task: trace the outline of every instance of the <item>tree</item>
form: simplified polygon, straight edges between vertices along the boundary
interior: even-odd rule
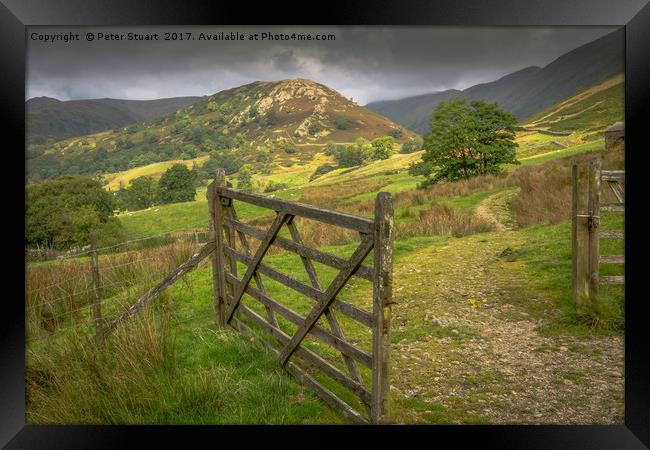
[[[403,129],[402,127],[398,127],[390,130],[388,134],[394,138],[397,139],[401,138],[403,135]]]
[[[79,176],[64,176],[52,180],[48,180],[27,187],[26,216],[26,240],[29,245],[51,245],[57,248],[67,248],[73,245],[88,244],[90,232],[96,229],[106,222],[113,213],[114,205],[113,195],[103,189],[100,182],[89,177]]]
[[[196,174],[188,169],[184,164],[175,164],[168,169],[161,177],[159,181],[158,196],[160,203],[172,203],[188,201],[193,201],[196,195],[196,188],[194,183]]]
[[[192,144],[187,144],[183,146],[183,151],[181,155],[182,159],[192,159],[196,157],[198,153],[198,150],[196,146]]]
[[[246,192],[251,192],[253,189],[253,172],[251,164],[244,164],[239,170],[237,174],[237,188]]]
[[[339,167],[352,167],[364,164],[366,162],[372,157],[372,144],[360,136],[353,145],[337,145],[335,144],[332,146],[328,143],[326,147],[326,154],[332,153]]]
[[[131,181],[131,182],[127,190],[125,202],[128,209],[131,210],[139,210],[148,208],[154,204],[157,196],[157,183],[152,177],[142,176]]]
[[[408,138],[402,145],[399,151],[400,153],[405,154],[412,153],[418,151],[422,148],[422,141],[415,138]]]
[[[388,159],[396,150],[393,137],[389,136],[385,136],[376,138],[371,141],[372,151],[372,159]]]
[[[476,100],[468,103],[465,98],[456,98],[439,104],[430,119],[430,133],[424,137],[424,154],[421,162],[410,168],[410,174],[423,174],[426,178],[424,186],[443,180],[465,179],[482,174],[496,174],[502,171],[501,164],[517,164],[516,155],[517,145],[514,141],[517,119],[514,115],[498,108],[496,104],[490,104]]]

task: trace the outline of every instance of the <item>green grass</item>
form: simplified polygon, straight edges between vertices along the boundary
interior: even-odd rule
[[[187,276],[192,289],[181,281],[171,288],[169,294],[156,300],[145,315],[138,314],[108,339],[106,347],[102,349],[76,342],[74,327],[51,342],[28,347],[28,383],[32,382],[28,403],[28,423],[51,424],[253,424],[346,423],[343,419],[281,369],[273,357],[249,336],[235,332],[216,329],[213,322],[211,276],[209,269],[200,269]]]
[[[586,316],[577,316],[571,294],[571,230],[568,221],[556,225],[542,224],[506,232],[489,232],[460,237],[433,236],[399,239],[394,242],[394,299],[392,322],[391,420],[400,423],[491,423],[485,406],[502,411],[509,406],[494,397],[512,390],[505,374],[465,355],[466,349],[487,345],[485,325],[475,318],[479,312],[511,324],[534,319],[540,339],[571,336],[569,350],[589,354],[601,351],[589,342],[604,336],[621,336],[624,325],[624,291],[622,286],[602,286],[592,309]],[[153,301],[145,313],[134,316],[100,349],[78,342],[77,336],[92,333],[89,310],[62,325],[52,339],[28,343],[28,423],[188,424],[255,423],[347,423],[306,388],[291,378],[255,337],[215,328],[211,269],[207,261]],[[270,194],[293,202],[310,193],[350,187],[341,200],[342,208],[373,199],[379,190],[396,193],[414,190],[421,178],[408,175],[408,165],[421,158],[421,152],[373,162],[360,167],[337,169],[311,182],[309,178],[318,166],[330,160],[317,152],[311,160],[275,168],[271,175],[256,175],[255,179],[262,187],[270,181],[287,184],[288,188]],[[129,240],[177,230],[208,229],[208,210],[203,187],[193,202],[166,205],[119,215]],[[596,121],[619,119],[615,107],[612,114],[591,113],[583,118],[566,118],[548,127],[562,129],[569,124],[586,128],[567,138],[537,134],[518,137],[520,163],[528,165],[602,149],[603,139],[578,144]],[[315,303],[264,275],[260,276],[269,295],[305,317]],[[304,282],[310,281],[299,256],[276,251],[265,256],[264,263]],[[468,215],[485,199],[513,188],[507,187],[436,199]],[[354,277],[337,297],[371,311],[372,307],[372,284]],[[345,337],[367,352],[371,350],[371,331],[346,316],[336,314]],[[159,175],[173,160],[110,175],[111,187],[142,175]],[[303,345],[345,371],[340,354],[309,336]],[[323,374],[309,372],[320,382],[358,410],[364,411],[355,396]],[[396,224],[417,220],[420,211],[431,207],[429,203],[396,208]],[[235,201],[236,212],[243,220],[272,215],[272,211]],[[125,292],[103,310],[108,318],[134,300],[133,293]],[[601,229],[622,229],[622,215],[602,213]],[[623,254],[622,240],[602,240],[600,254]],[[327,286],[339,271],[315,262],[321,285]],[[358,242],[321,249],[345,258],[350,257]],[[573,370],[561,373],[557,379],[581,383],[586,373]],[[542,343],[533,348],[536,354],[559,352],[560,343]],[[245,294],[242,303],[265,318],[264,307]],[[601,275],[622,275],[623,265],[601,265]],[[290,336],[297,327],[277,314],[279,325]],[[618,88],[593,95],[594,100],[609,101]],[[360,368],[364,383],[370,384],[370,369]],[[574,113],[585,106],[578,103],[561,114]],[[425,393],[408,393],[415,386]],[[508,259],[498,256],[510,248]],[[322,317],[318,324],[329,330]],[[246,269],[238,264],[239,277]],[[359,186],[373,186],[364,192]],[[371,266],[372,253],[365,262]],[[562,149],[551,141],[568,146]]]
[[[499,192],[502,192],[510,188],[499,188],[490,190],[483,191],[463,196],[450,197],[446,198],[441,198],[440,202],[445,202],[465,213],[472,213],[481,201]]]
[[[620,286],[601,286],[594,306],[595,310],[587,317],[578,317],[572,296],[571,285],[572,262],[571,251],[571,225],[569,221],[556,225],[538,225],[523,229],[521,233],[528,238],[526,245],[518,249],[540,291],[545,292],[554,297],[563,313],[563,320],[547,329],[553,332],[602,333],[622,333],[624,324],[624,288]],[[622,254],[622,240],[602,240],[601,254]],[[600,275],[620,274],[621,266],[611,269],[602,265]],[[588,325],[597,317],[598,327]]]
[[[562,158],[588,152],[600,150],[604,148],[604,139],[598,139],[587,143],[576,145],[563,149],[552,151],[546,154],[542,154],[520,159],[521,165],[538,164],[554,159]]]

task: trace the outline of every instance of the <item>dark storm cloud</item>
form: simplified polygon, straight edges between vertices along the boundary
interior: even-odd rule
[[[148,99],[175,96],[204,95],[258,80],[275,80],[289,78],[308,78],[327,85],[362,104],[375,100],[396,98],[452,88],[462,89],[481,82],[486,82],[531,65],[544,66],[562,54],[610,32],[614,28],[596,27],[570,28],[516,27],[504,28],[410,27],[227,27],[59,28],[32,27],[30,33],[50,34],[78,32],[82,41],[46,43],[28,40],[28,98],[43,95],[61,99],[102,98]],[[336,41],[295,42],[291,41],[85,41],[85,35],[88,31],[110,33],[154,33],[191,31],[195,37],[201,32],[212,34],[234,31],[247,35],[262,32],[285,33],[335,34]]]

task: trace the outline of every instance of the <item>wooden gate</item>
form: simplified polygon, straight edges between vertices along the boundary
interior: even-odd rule
[[[271,350],[285,370],[310,388],[332,407],[355,423],[384,423],[388,421],[390,307],[392,303],[392,267],[393,215],[392,200],[389,193],[379,193],[375,202],[374,220],[339,212],[236,190],[227,186],[223,170],[218,170],[214,182],[209,186],[208,196],[216,249],[213,259],[216,321],[221,327],[227,324],[239,330],[253,333]],[[360,242],[348,259],[305,245],[296,223],[296,217],[353,230],[359,234]],[[336,297],[353,276],[372,282],[372,312]],[[264,263],[265,258],[271,246],[299,256],[309,283]],[[308,299],[309,314],[302,315],[279,300],[279,294],[272,298],[262,276],[296,292]],[[266,209],[274,218],[266,231],[243,222],[238,217],[234,202]],[[366,350],[343,335],[339,315],[371,329],[372,338]],[[355,408],[317,379],[314,370],[355,396],[363,407]],[[314,262],[339,270],[327,286],[323,286]],[[317,340],[342,358],[338,364],[321,351],[307,345],[306,338]],[[374,250],[372,266],[364,265],[364,260]],[[238,276],[238,264],[245,269],[242,278]],[[243,303],[244,296],[257,305]],[[260,242],[254,251],[251,239]],[[286,238],[280,235],[283,230],[289,231]]]
[[[624,203],[625,197],[623,185],[626,173],[622,170],[601,170],[601,161],[597,156],[584,164],[573,166],[572,230],[573,256],[573,293],[577,310],[581,311],[586,304],[596,297],[599,284],[624,284],[624,276],[599,276],[600,263],[615,264],[624,264],[624,255],[600,255],[600,239],[624,239],[624,230],[614,230],[600,231],[600,211],[624,212]],[[617,201],[601,205],[601,183],[606,183]]]

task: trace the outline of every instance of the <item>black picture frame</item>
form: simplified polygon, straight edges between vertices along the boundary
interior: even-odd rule
[[[229,427],[226,434],[221,427],[125,426],[25,426],[25,338],[24,305],[18,297],[24,294],[24,246],[17,236],[24,232],[24,169],[24,160],[19,149],[24,147],[26,25],[211,25],[226,24],[259,25],[267,23],[290,24],[508,26],[624,26],[626,34],[625,112],[626,122],[626,236],[630,245],[625,248],[626,310],[625,347],[625,426],[465,426],[343,427],[346,433],[361,432],[382,440],[395,432],[415,445],[415,432],[434,436],[416,436],[437,447],[442,439],[452,439],[455,444],[476,440],[484,448],[645,448],[650,445],[650,359],[647,321],[643,312],[644,296],[634,294],[641,291],[645,241],[640,238],[643,190],[643,153],[648,151],[642,121],[648,115],[650,96],[650,8],[646,0],[592,0],[500,1],[459,0],[435,3],[415,0],[360,2],[331,1],[315,4],[284,2],[261,3],[158,0],[154,1],[50,0],[0,0],[0,46],[2,54],[0,73],[0,96],[4,134],[5,169],[2,173],[5,195],[14,210],[5,215],[4,225],[10,227],[5,233],[5,279],[12,288],[3,296],[0,358],[0,444],[9,448],[111,448],[131,446],[143,439],[188,447],[191,441],[205,439],[206,446],[223,445],[223,439],[246,433],[250,436],[248,427]],[[279,443],[283,433],[330,436],[331,430],[320,427],[265,427],[257,437],[272,436]],[[303,17],[287,15],[290,10],[303,12]]]

